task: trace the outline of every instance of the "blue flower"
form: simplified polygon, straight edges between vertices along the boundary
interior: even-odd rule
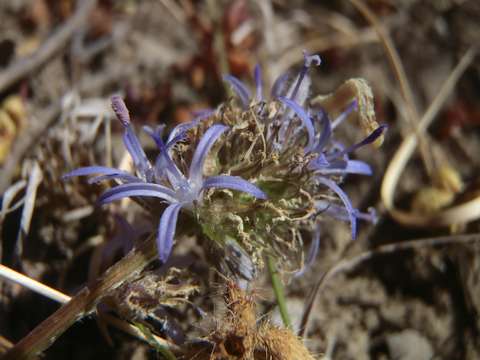
[[[82,167],[67,174],[63,178],[79,176],[97,175],[89,179],[89,182],[97,182],[105,180],[117,180],[120,184],[104,192],[98,202],[103,205],[126,197],[143,198],[156,198],[168,205],[161,215],[158,227],[157,242],[159,257],[164,264],[167,260],[172,249],[178,216],[181,209],[193,212],[197,203],[201,202],[204,190],[211,188],[236,190],[249,194],[258,199],[266,200],[266,194],[253,184],[237,176],[220,175],[204,177],[203,172],[204,163],[211,148],[223,133],[227,131],[228,127],[220,124],[213,125],[204,133],[195,150],[187,174],[183,174],[173,160],[169,152],[176,143],[185,139],[187,131],[195,126],[209,114],[204,114],[188,124],[181,124],[174,128],[165,143],[161,137],[163,128],[159,128],[155,131],[149,128],[145,129],[155,142],[159,151],[155,164],[151,164],[134,132],[127,109],[121,97],[115,95],[112,99],[112,108],[125,129],[123,139],[126,148],[132,158],[136,171],[136,176],[122,170],[99,166]]]
[[[322,109],[311,109],[305,105],[309,95],[311,81],[308,75],[309,68],[313,65],[319,66],[321,61],[318,55],[309,55],[304,52],[304,64],[294,81],[289,85],[289,75],[285,74],[279,77],[274,83],[270,92],[272,101],[277,103],[277,114],[259,117],[264,120],[266,144],[270,144],[272,152],[279,153],[278,157],[296,147],[303,147],[305,169],[310,175],[311,182],[315,185],[309,193],[315,201],[315,207],[319,213],[343,220],[348,220],[351,225],[351,238],[355,239],[357,231],[357,218],[373,222],[376,217],[372,214],[365,214],[354,208],[348,196],[339,185],[346,174],[372,175],[372,169],[368,164],[362,161],[350,159],[349,155],[359,148],[373,142],[381,136],[386,129],[386,125],[380,125],[363,140],[349,147],[345,147],[333,138],[335,128],[343,122],[351,112],[357,110],[357,100],[352,101],[337,118],[331,121],[327,113]],[[261,112],[264,107],[259,105],[266,102],[263,96],[263,88],[260,67],[256,66],[254,74],[256,94],[253,98],[247,87],[238,79],[230,75],[224,77],[238,96],[243,109],[253,109]],[[312,263],[319,248],[320,236],[319,228],[315,224],[310,249],[307,256],[307,265]],[[326,188],[335,193],[343,206],[324,200],[324,192],[321,188]]]

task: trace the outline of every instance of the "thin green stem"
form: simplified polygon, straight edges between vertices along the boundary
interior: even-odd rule
[[[282,320],[286,328],[292,329],[290,317],[287,310],[286,301],[283,285],[279,276],[279,272],[278,272],[274,258],[272,256],[268,256],[267,261],[267,265],[270,276],[271,277],[272,285],[279,309]]]

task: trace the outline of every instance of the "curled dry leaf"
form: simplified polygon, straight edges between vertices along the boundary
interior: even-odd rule
[[[338,115],[354,101],[356,100],[358,108],[357,117],[358,124],[363,130],[366,135],[370,134],[379,127],[375,116],[373,92],[368,84],[364,79],[358,78],[354,78],[346,81],[334,92],[327,95],[319,95],[312,100],[312,105],[318,105],[325,109],[326,113]],[[382,145],[384,137],[382,134],[373,144],[378,147]]]

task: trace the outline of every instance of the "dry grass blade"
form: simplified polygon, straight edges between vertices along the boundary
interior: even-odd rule
[[[480,233],[475,234],[459,235],[432,238],[428,238],[411,240],[399,243],[394,243],[381,246],[375,249],[369,250],[347,259],[341,260],[322,275],[315,285],[305,306],[300,327],[299,336],[304,337],[308,337],[308,327],[311,313],[313,309],[317,295],[325,284],[338,274],[350,271],[356,268],[361,264],[375,257],[402,251],[427,247],[446,245],[465,244],[480,241]]]
[[[21,259],[22,254],[23,250],[23,242],[29,231],[35,203],[37,190],[42,180],[42,172],[37,162],[35,161],[29,174],[29,178],[27,187],[26,192],[24,206],[22,212],[19,231],[17,236],[15,249],[17,258]]]
[[[419,120],[419,114],[414,99],[413,93],[400,58],[391,38],[382,25],[375,14],[360,0],[349,0],[354,6],[374,28],[379,38],[380,42],[383,46],[391,67],[398,82],[400,87],[400,91],[406,107],[407,113],[407,120],[410,126],[413,131],[419,133],[417,128]],[[434,164],[431,157],[426,138],[420,138],[420,150],[423,162],[428,174],[432,174],[434,169]]]
[[[12,202],[20,191],[24,189],[27,184],[26,180],[20,180],[15,183],[6,190],[3,195],[2,203],[0,213],[0,227],[7,214],[13,211],[23,204],[23,200],[19,200],[18,202],[11,206],[10,206]]]
[[[31,278],[13,270],[1,264],[0,265],[0,277],[12,282],[16,283],[50,299],[63,304],[68,302],[72,298]]]
[[[383,27],[374,13],[360,0],[349,0],[354,6],[374,28],[384,48],[389,61],[400,86],[400,90],[405,101],[409,112],[409,120],[411,123],[412,127],[415,127],[415,120],[419,117],[414,100],[413,93],[408,81],[401,61],[398,53],[390,37]]]
[[[2,199],[2,203],[0,209],[0,234],[3,233],[3,226],[5,218],[9,213],[19,208],[24,202],[24,198],[17,201],[15,204],[11,205],[13,201],[16,197],[18,193],[26,187],[27,183],[25,180],[20,180],[8,188],[4,193]],[[0,246],[0,258],[2,258],[2,246]]]
[[[404,140],[390,162],[386,170],[381,189],[381,198],[386,208],[396,221],[409,226],[445,226],[454,224],[465,223],[480,217],[480,197],[437,213],[426,215],[406,212],[395,208],[394,201],[395,190],[399,181],[401,175],[409,160],[413,154],[418,141],[418,136],[425,132],[450,94],[460,77],[471,63],[475,56],[475,50],[470,48],[462,58],[459,63],[442,86],[436,97],[422,118],[418,126],[418,130],[421,134],[412,133]]]

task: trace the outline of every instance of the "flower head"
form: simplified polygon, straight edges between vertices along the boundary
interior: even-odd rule
[[[66,174],[63,178],[69,178],[74,176],[97,175],[89,180],[93,182],[112,179],[118,180],[120,184],[111,188],[102,194],[98,202],[103,205],[126,197],[145,198],[156,198],[168,205],[161,216],[158,227],[157,244],[160,261],[166,262],[172,249],[178,215],[182,208],[189,211],[193,211],[197,203],[202,202],[202,194],[204,190],[211,188],[229,189],[244,192],[258,199],[266,199],[266,195],[259,188],[247,181],[237,176],[222,175],[203,177],[203,171],[204,164],[210,150],[217,140],[228,129],[226,125],[214,124],[204,133],[195,149],[187,175],[183,174],[172,159],[169,150],[179,141],[184,139],[188,126],[180,125],[172,131],[168,141],[164,143],[161,137],[161,133],[146,129],[157,145],[159,152],[155,165],[152,166],[132,128],[128,111],[122,99],[115,95],[112,99],[112,107],[125,129],[124,136],[124,143],[133,160],[137,173],[137,177],[118,169],[96,166],[80,168]]]
[[[310,80],[308,72],[313,65],[319,66],[322,60],[316,55],[312,56],[304,53],[304,63],[299,73],[290,84],[288,75],[282,75],[275,81],[271,91],[271,99],[265,100],[263,96],[260,68],[256,67],[254,72],[256,96],[251,96],[250,91],[241,81],[231,76],[226,76],[225,80],[230,84],[237,95],[244,113],[254,113],[257,130],[265,145],[261,161],[263,168],[258,168],[257,176],[264,180],[258,184],[269,194],[269,204],[284,216],[275,219],[276,228],[273,232],[278,234],[277,245],[286,241],[287,231],[280,231],[278,225],[283,222],[290,224],[289,229],[312,228],[311,247],[307,256],[307,264],[312,262],[319,248],[320,235],[318,225],[320,220],[325,216],[349,221],[351,225],[351,237],[355,239],[357,232],[357,219],[375,221],[376,217],[373,213],[365,214],[354,208],[348,196],[342,189],[340,185],[347,174],[372,175],[372,169],[366,162],[350,159],[350,154],[359,148],[373,142],[381,136],[386,129],[386,125],[380,125],[365,138],[354,145],[346,147],[334,138],[334,131],[351,113],[357,110],[357,100],[353,99],[333,122],[323,108],[312,108],[306,105],[310,92]],[[289,246],[294,247],[295,239],[301,237],[299,232],[290,236]],[[232,109],[236,116],[241,118],[245,117]],[[331,192],[337,197],[338,201],[332,200]]]

